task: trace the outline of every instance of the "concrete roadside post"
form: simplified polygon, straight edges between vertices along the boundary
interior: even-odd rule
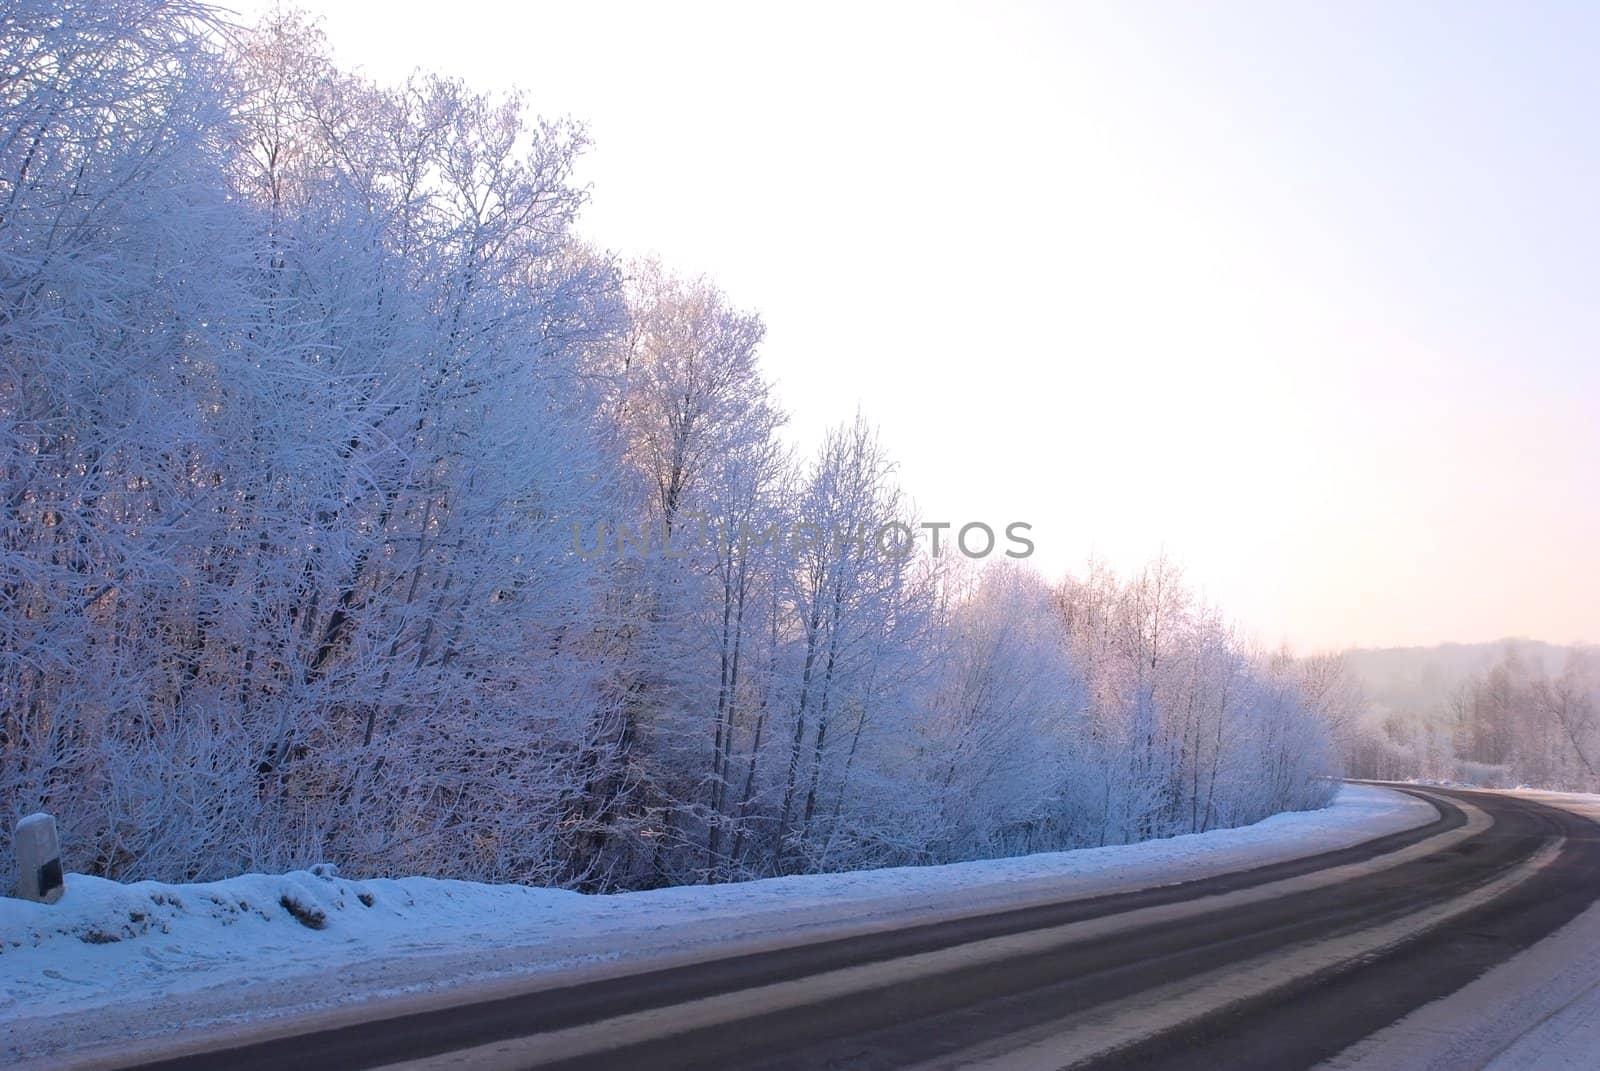
[[[14,844],[18,870],[16,895],[21,898],[49,904],[58,901],[64,893],[64,876],[55,819],[50,815],[42,812],[23,817],[16,826]]]

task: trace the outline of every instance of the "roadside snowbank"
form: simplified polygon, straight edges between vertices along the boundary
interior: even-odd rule
[[[1427,1005],[1326,1062],[1319,1071],[1456,1071],[1473,1067],[1489,1071],[1593,1071],[1600,1063],[1600,907],[1598,903],[1550,936],[1489,971],[1455,993]],[[1579,813],[1600,822],[1600,796],[1519,789],[1506,793]]]
[[[327,867],[281,875],[249,875],[207,884],[118,883],[70,874],[65,898],[54,906],[0,898],[0,1054],[39,1057],[68,1043],[76,1047],[330,1008],[378,997],[646,959],[673,960],[927,918],[946,917],[1049,899],[1098,895],[1179,882],[1328,851],[1431,821],[1434,809],[1412,797],[1376,787],[1351,785],[1325,810],[1277,815],[1253,826],[1128,845],[950,865],[783,878],[603,896],[537,888],[427,879],[346,880]]]

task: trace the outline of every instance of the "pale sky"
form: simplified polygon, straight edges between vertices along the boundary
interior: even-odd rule
[[[1164,546],[1201,590],[1262,641],[1309,649],[1529,637],[1600,642],[1600,65],[1600,6],[1579,3],[853,4],[519,3],[310,0],[341,64],[389,82],[418,67],[461,76],[481,88],[522,87],[537,112],[586,120],[595,142],[579,175],[594,191],[581,231],[603,247],[713,276],[738,304],[761,311],[769,326],[764,361],[803,444],[861,408],[882,430],[927,517],[1034,524],[1041,570],[1079,568],[1090,553],[1129,569]]]

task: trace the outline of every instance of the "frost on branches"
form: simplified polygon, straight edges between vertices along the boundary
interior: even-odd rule
[[[878,434],[860,418],[798,458],[777,437],[784,418],[757,363],[763,324],[708,283],[587,249],[571,232],[586,195],[571,177],[586,132],[438,77],[386,89],[333,68],[316,29],[292,14],[240,31],[186,0],[17,0],[0,30],[0,679],[0,810],[57,815],[70,869],[119,879],[202,880],[334,859],[351,875],[414,874],[602,890],[968,858],[1129,841],[1244,823],[1331,797],[1331,715],[1299,663],[1252,654],[1162,561],[1129,579],[1098,570],[1053,586],[1018,565],[979,568],[957,556],[863,554],[848,542],[690,539],[688,533],[812,525],[823,533],[916,519]],[[683,552],[587,555],[574,531],[675,533]]]

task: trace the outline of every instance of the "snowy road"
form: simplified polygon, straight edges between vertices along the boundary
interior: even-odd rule
[[[137,1065],[150,1071],[201,1068],[654,1068],[992,1068],[1308,1068],[1332,1059],[1415,1010],[1456,991],[1583,913],[1600,893],[1600,828],[1584,817],[1513,796],[1428,789],[1440,812],[1436,822],[1341,850],[1176,885],[859,932],[853,936],[692,962],[583,984],[556,986],[302,1034],[284,1033],[241,1047]]]

